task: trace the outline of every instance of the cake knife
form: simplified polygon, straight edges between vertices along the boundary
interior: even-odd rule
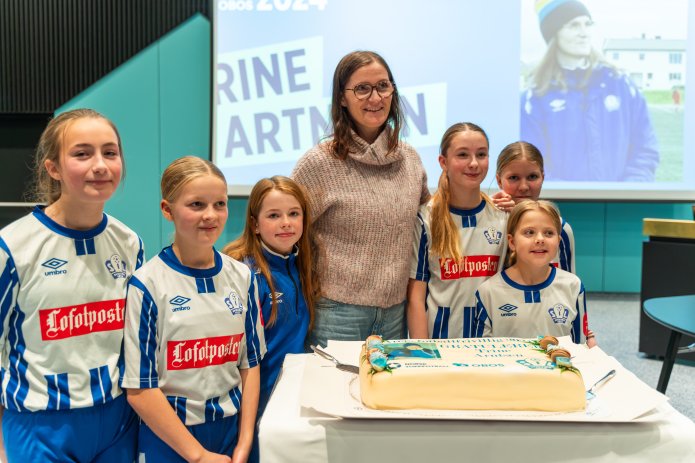
[[[356,374],[359,374],[359,367],[352,365],[344,364],[338,361],[335,357],[324,351],[317,346],[311,345],[311,349],[317,354],[322,357],[334,363],[336,367],[340,370]]]
[[[594,383],[590,389],[586,391],[586,399],[588,400],[592,399],[596,396],[595,391],[598,387],[606,382],[610,379],[616,375],[616,369],[611,370],[605,375]]]

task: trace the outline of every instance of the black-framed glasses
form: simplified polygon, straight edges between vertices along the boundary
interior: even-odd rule
[[[353,91],[355,97],[359,100],[364,100],[370,98],[375,89],[381,98],[385,98],[391,96],[395,90],[395,84],[387,80],[383,80],[374,85],[367,83],[362,83],[358,84],[353,88],[346,88],[345,90]]]

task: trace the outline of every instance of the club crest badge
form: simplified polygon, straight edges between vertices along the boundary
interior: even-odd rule
[[[566,324],[569,314],[569,308],[560,303],[558,303],[549,309],[548,312],[550,316],[555,324]]]
[[[239,315],[243,313],[243,306],[240,297],[236,291],[231,290],[228,297],[224,300],[226,305],[233,315]]]
[[[126,278],[126,264],[118,254],[113,254],[105,263],[106,268],[111,274],[114,279],[122,278]]]
[[[502,236],[502,232],[498,230],[493,227],[489,227],[484,231],[484,235],[490,245],[491,244],[497,245],[500,243]]]
[[[604,100],[604,104],[605,108],[608,112],[619,110],[621,105],[621,101],[619,97],[611,94],[612,95],[607,95]]]

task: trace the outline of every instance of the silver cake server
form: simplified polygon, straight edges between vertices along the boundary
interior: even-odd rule
[[[594,383],[589,390],[586,391],[586,399],[588,400],[593,399],[596,395],[595,393],[597,388],[599,387],[612,378],[616,375],[616,369],[611,370],[605,375]]]
[[[336,367],[340,370],[356,374],[359,374],[359,367],[352,365],[344,364],[338,361],[335,357],[324,351],[317,346],[311,345],[310,348],[318,355],[334,363]]]

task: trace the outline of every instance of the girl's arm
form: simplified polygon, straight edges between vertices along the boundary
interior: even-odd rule
[[[408,328],[408,337],[412,339],[428,339],[427,317],[425,308],[427,283],[426,282],[413,279],[410,279],[408,284],[407,293],[407,307],[406,312]]]
[[[253,440],[255,429],[255,425],[260,389],[260,368],[257,364],[255,367],[239,370],[241,376],[242,386],[242,396],[239,425],[239,430],[238,441],[233,453],[232,458],[232,463],[245,463],[248,458]]]
[[[229,456],[209,452],[195,439],[178,417],[159,388],[149,389],[127,389],[127,400],[132,407],[156,435],[188,462],[203,463],[228,463],[232,461]]]

